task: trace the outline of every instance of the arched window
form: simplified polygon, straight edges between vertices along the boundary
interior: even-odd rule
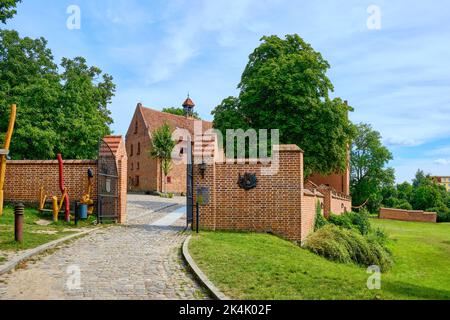
[[[141,146],[140,142],[138,142],[137,155],[140,155],[141,153]]]
[[[130,149],[130,157],[133,156],[134,151],[134,147],[133,144],[131,144]]]
[[[136,119],[135,126],[134,134],[137,134],[138,132],[138,122]]]

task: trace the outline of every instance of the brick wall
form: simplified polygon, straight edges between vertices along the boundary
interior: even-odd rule
[[[403,221],[424,222],[437,223],[437,215],[436,213],[420,211],[412,211],[396,209],[385,208],[381,208],[379,216],[380,219],[396,220]]]
[[[347,212],[352,211],[352,204],[351,197],[344,194],[339,193],[327,186],[322,185],[317,189],[324,197],[324,214],[327,219],[331,215],[329,214],[341,215]]]
[[[305,189],[304,194],[302,206],[302,234],[307,237],[314,229],[316,213],[316,207],[319,202],[323,209],[324,204],[324,196],[320,193],[314,190]],[[322,208],[322,215],[324,212]]]
[[[207,187],[210,191],[210,204],[200,208],[201,214],[200,226],[207,229],[218,230],[234,230],[264,232],[271,232],[293,241],[304,241],[311,230],[314,223],[316,195],[304,201],[303,170],[303,152],[296,146],[280,146],[279,170],[276,174],[269,176],[263,176],[260,169],[264,167],[262,163],[253,164],[249,163],[239,164],[209,163],[203,179],[198,166],[194,164],[194,195],[198,187]],[[238,176],[246,173],[256,173],[258,180],[258,186],[251,190],[243,190],[238,185]]]
[[[43,186],[47,194],[59,196],[61,195],[59,188],[59,170],[57,161],[34,161],[24,160],[22,161],[7,161],[5,184],[5,201],[22,201],[28,203],[39,203],[39,195],[40,187]],[[87,170],[91,167],[94,171],[94,180],[97,175],[97,162],[93,160],[64,160],[64,170],[65,186],[68,190],[70,201],[74,201],[79,200],[86,191],[87,185]],[[93,195],[95,200],[97,199],[97,184],[95,180]]]
[[[127,171],[128,179],[127,177],[128,190],[134,192],[147,192],[160,190],[160,184],[161,184],[159,168],[157,160],[150,157],[149,152],[151,145],[150,135],[146,124],[141,113],[136,111],[131,123],[126,139],[126,149],[128,157]],[[136,183],[138,179],[140,183]]]
[[[7,161],[4,194],[4,198],[5,202],[22,202],[35,205],[38,205],[39,201],[40,188],[44,186],[44,190],[47,195],[61,196],[61,192],[59,188],[59,172],[58,161],[46,160],[26,160],[16,161]],[[88,177],[87,172],[90,167],[94,172],[94,184],[92,195],[95,202],[98,198],[97,183],[98,164],[96,160],[64,160],[64,172],[65,188],[67,189],[71,203],[80,200],[82,196],[87,190]],[[124,140],[119,136],[104,137],[104,140],[110,147],[115,156],[119,177],[119,222],[123,224],[126,220],[127,184],[127,155]]]
[[[124,224],[127,219],[127,187],[128,183],[127,174],[128,160],[125,143],[121,137],[120,139],[120,143],[115,153],[119,179],[118,184],[119,182],[119,223]]]

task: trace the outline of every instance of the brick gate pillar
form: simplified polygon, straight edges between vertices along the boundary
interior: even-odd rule
[[[108,144],[115,156],[118,173],[118,182],[119,198],[118,196],[119,203],[118,207],[119,223],[123,224],[126,223],[127,215],[127,161],[128,161],[125,143],[122,136],[106,136],[103,140]]]

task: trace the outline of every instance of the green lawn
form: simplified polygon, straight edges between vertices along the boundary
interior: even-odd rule
[[[51,241],[70,235],[78,231],[74,229],[94,226],[92,224],[92,217],[90,220],[81,222],[76,227],[73,222],[69,224],[61,221],[45,226],[36,225],[36,221],[41,220],[51,220],[51,214],[43,216],[36,209],[26,209],[24,218],[23,235],[24,241],[21,245],[14,241],[14,215],[12,207],[5,207],[4,214],[0,219],[0,262],[5,259],[1,255],[1,251],[18,251],[33,248]]]
[[[289,242],[270,235],[245,233],[206,232],[193,236],[190,246],[191,254],[200,267],[223,292],[232,298],[241,299],[284,299],[288,300],[297,299],[450,299],[450,224],[434,224],[402,222],[372,219],[372,225],[384,228],[390,235],[392,240],[390,245],[396,265],[387,273],[382,275],[382,290],[368,290],[366,284],[369,276],[365,269],[355,265],[334,263],[313,254]]]

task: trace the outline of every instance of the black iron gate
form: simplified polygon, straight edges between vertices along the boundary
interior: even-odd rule
[[[118,222],[119,218],[119,181],[117,165],[115,156],[108,144],[102,139],[99,144],[98,165],[98,203],[97,214],[98,222],[102,223],[106,221]]]
[[[193,171],[193,161],[192,148],[192,144],[190,140],[188,140],[187,143],[187,191],[186,195],[187,199],[187,226],[188,226],[193,223],[194,209],[194,198]]]

